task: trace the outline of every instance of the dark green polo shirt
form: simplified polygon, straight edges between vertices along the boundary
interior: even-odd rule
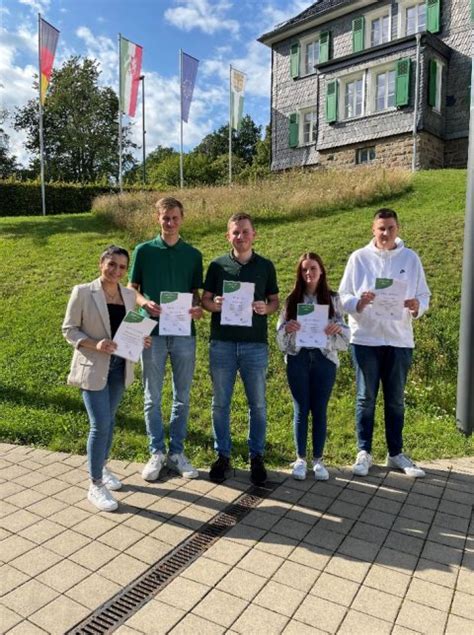
[[[209,266],[204,283],[204,290],[216,295],[222,295],[224,280],[255,283],[254,301],[264,301],[271,295],[278,294],[278,288],[275,268],[272,262],[254,252],[251,259],[247,263],[243,264],[236,260],[231,252],[212,261]],[[267,343],[267,316],[252,314],[252,327],[224,326],[220,325],[221,313],[211,313],[211,330],[210,339],[225,341]]]
[[[171,291],[188,293],[195,289],[202,289],[203,270],[202,255],[198,250],[180,238],[175,245],[169,246],[160,235],[153,240],[139,244],[133,252],[129,274],[129,282],[140,285],[140,290],[144,297],[159,304],[161,291]],[[192,335],[196,334],[193,321],[192,326]],[[158,335],[158,329],[153,330],[153,335]],[[141,313],[148,316],[147,312],[142,308]]]

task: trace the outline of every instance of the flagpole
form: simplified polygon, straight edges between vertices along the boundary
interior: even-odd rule
[[[184,181],[183,158],[183,93],[182,95],[183,87],[183,69],[182,54],[183,52],[181,48],[179,51],[179,62],[180,84],[180,184],[181,190],[184,186]]]
[[[142,140],[143,172],[143,184],[146,185],[146,156],[145,137],[146,133],[145,122],[145,76],[141,74],[140,79],[142,82]]]
[[[41,14],[38,12],[38,57],[39,79],[39,132],[40,154],[40,175],[41,189],[42,215],[45,216],[46,214],[45,187],[44,178],[44,150],[43,127],[43,114],[41,88],[41,47],[42,43],[41,36]]]
[[[229,183],[230,187],[232,183],[232,65],[230,65],[229,70],[229,138],[228,142],[229,148],[229,177],[228,175]]]
[[[122,97],[122,64],[121,37],[121,33],[118,34],[119,62],[119,115],[118,119],[119,131],[119,192],[122,193],[122,105],[121,101]]]

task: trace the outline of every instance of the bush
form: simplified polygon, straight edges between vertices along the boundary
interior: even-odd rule
[[[45,188],[46,204],[46,214],[80,213],[89,212],[92,208],[92,204],[95,198],[105,194],[109,195],[118,194],[118,188],[101,184],[83,184],[54,182],[46,184]],[[0,180],[0,216],[25,216],[42,215],[41,192],[40,182],[35,181]],[[139,191],[144,188],[138,184],[137,186],[127,186],[123,191]]]

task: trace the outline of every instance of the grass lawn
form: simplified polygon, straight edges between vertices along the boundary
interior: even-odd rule
[[[72,350],[62,338],[60,328],[71,286],[96,278],[98,253],[111,241],[133,249],[134,241],[122,230],[115,229],[105,220],[89,214],[45,217],[0,218],[0,245],[2,258],[0,342],[0,438],[5,441],[36,445],[69,452],[85,453],[88,424],[78,389],[65,386]],[[457,432],[454,419],[455,405],[461,267],[466,171],[446,171],[416,174],[411,191],[384,202],[399,211],[402,223],[401,237],[420,254],[433,295],[430,312],[416,323],[415,361],[407,388],[406,449],[416,460],[474,454],[473,442]],[[373,206],[295,218],[288,217],[276,223],[268,216],[257,225],[258,237],[256,249],[276,263],[282,299],[288,292],[293,279],[296,260],[302,251],[319,251],[328,267],[330,281],[336,289],[349,253],[369,241]],[[282,467],[293,460],[292,408],[282,357],[274,342],[275,316],[270,321],[271,360],[268,381],[268,463]],[[207,353],[209,315],[198,326],[198,360],[192,396],[187,452],[199,467],[208,465],[213,453],[210,424],[211,385],[208,372]],[[355,452],[354,427],[354,377],[348,353],[344,353],[329,410],[329,428],[326,457],[329,464],[350,464]],[[120,410],[113,448],[113,457],[143,461],[148,454],[142,411],[142,392],[139,380],[127,392]],[[239,382],[233,402],[232,426],[236,464],[245,465],[247,428],[245,398]],[[187,231],[185,224],[183,236],[203,251],[205,263],[227,250],[223,231],[209,230]],[[377,461],[384,457],[383,426],[377,425],[373,452]],[[169,413],[170,387],[166,382],[164,412]]]

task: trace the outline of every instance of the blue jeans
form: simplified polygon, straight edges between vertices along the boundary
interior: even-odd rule
[[[255,343],[212,340],[210,344],[210,370],[213,387],[212,412],[212,423],[215,442],[214,447],[219,454],[229,457],[231,453],[230,410],[232,395],[237,374],[239,370],[244,387],[249,408],[249,426],[248,443],[250,456],[263,455],[265,447],[266,423],[266,376],[268,364],[268,348],[266,343]]]
[[[161,409],[162,392],[166,363],[168,355],[171,362],[173,397],[170,420],[170,433],[169,450],[171,454],[182,453],[187,430],[187,424],[189,413],[190,391],[194,372],[195,360],[196,341],[194,336],[152,336],[152,347],[143,350],[141,359],[142,363],[144,390],[144,411],[146,427],[149,438],[149,447],[152,454],[166,451]]]
[[[287,376],[290,389],[293,398],[294,414],[294,435],[297,457],[306,458],[309,412],[312,416],[312,435],[313,457],[318,459],[323,456],[327,427],[327,408],[329,400],[336,378],[336,365],[322,354],[319,349],[303,349],[296,355],[287,355]]]
[[[359,450],[365,450],[371,452],[376,402],[380,381],[382,385],[384,402],[385,433],[389,456],[395,456],[401,452],[403,445],[402,434],[404,422],[404,391],[410,366],[412,361],[413,349],[388,346],[367,346],[353,344],[352,349],[352,355],[356,370],[356,427],[358,446]]]
[[[81,390],[82,395],[89,419],[90,427],[87,445],[88,467],[90,478],[94,481],[102,480],[102,470],[107,460],[110,451],[115,423],[115,415],[124,391],[125,360],[115,356],[111,356],[107,385],[101,390],[96,391],[88,390]]]

